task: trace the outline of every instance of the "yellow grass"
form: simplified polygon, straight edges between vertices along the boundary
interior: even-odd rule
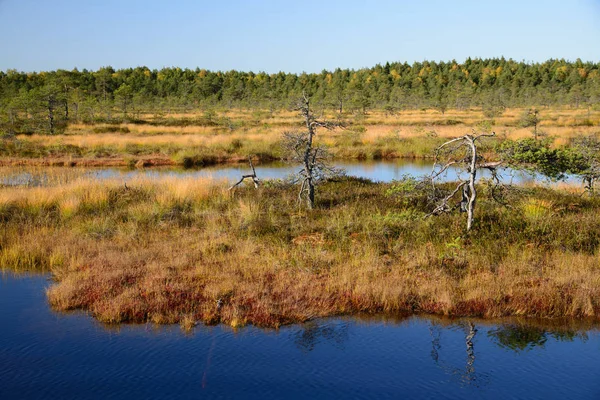
[[[142,136],[114,133],[77,135],[73,134],[52,136],[40,135],[21,136],[18,138],[40,144],[66,144],[84,147],[113,146],[123,150],[127,145],[178,146],[225,146],[235,140],[245,141],[254,143],[261,142],[272,144],[278,143],[281,138],[281,129],[264,130],[252,129],[247,132],[239,133],[216,134],[208,132],[193,134],[189,134],[182,131],[175,134],[168,134],[148,136]],[[365,144],[373,143],[379,140],[392,137],[403,138],[418,138],[423,136],[425,132],[434,132],[437,136],[445,138],[455,137],[469,133],[470,129],[460,126],[434,126],[422,128],[416,127],[398,127],[386,125],[378,125],[376,126],[367,126],[366,131],[361,136],[361,141]],[[598,132],[598,128],[592,127],[550,127],[543,130],[546,135],[554,138],[557,145],[566,144],[569,139]],[[514,140],[533,136],[529,128],[497,127],[493,129],[503,137]],[[326,143],[332,145],[336,138],[346,135],[348,131],[340,130],[330,132],[322,132],[321,139]],[[186,128],[176,128],[181,130]]]
[[[7,156],[0,157],[0,165],[15,165],[100,166],[205,165],[224,162],[237,162],[253,155],[264,161],[278,159],[282,156],[280,145],[283,131],[303,129],[301,118],[293,111],[230,110],[214,112],[212,126],[154,126],[158,123],[178,124],[177,118],[187,118],[200,123],[206,119],[203,112],[172,115],[156,120],[149,114],[147,124],[98,125],[70,124],[64,134],[51,136],[43,135],[18,136],[19,146]],[[489,129],[495,131],[499,139],[520,139],[533,136],[532,128],[521,128],[518,123],[526,109],[508,109],[500,116],[491,121],[482,114],[481,109],[450,110],[444,114],[434,110],[407,110],[391,115],[381,111],[371,111],[367,114],[343,114],[347,129],[337,129],[333,131],[319,130],[317,140],[329,147],[334,157],[341,159],[422,158],[431,157],[440,139],[457,137],[476,130]],[[600,133],[600,111],[561,109],[542,109],[540,113],[541,122],[538,130],[540,135],[551,138],[555,147],[568,145],[573,138]],[[337,118],[335,113],[327,112],[324,117]],[[227,117],[232,124],[222,122]]]
[[[31,140],[40,142],[46,140],[52,143],[64,143],[82,146],[141,144],[166,145],[172,143],[180,145],[209,145],[224,144],[236,139],[276,141],[283,130],[301,127],[297,113],[279,111],[272,117],[265,111],[258,127],[248,127],[233,133],[218,127],[190,126],[183,127],[124,124],[119,126],[129,129],[130,133],[104,134],[94,134],[90,125],[76,124],[70,125],[66,135],[58,135],[49,139],[47,136],[32,136]],[[379,111],[373,111],[354,124],[364,124],[366,130],[362,138],[366,144],[391,135],[399,137],[419,137],[433,132],[440,137],[455,137],[470,131],[480,122],[486,119],[480,110],[449,110],[444,115],[434,110],[411,110],[400,112],[391,116]],[[597,126],[572,126],[575,122],[587,119],[587,109],[542,109],[539,131],[560,141],[565,141],[570,138],[585,135],[599,131],[600,111],[590,112],[590,120]],[[518,121],[525,109],[508,109],[499,117],[495,118],[495,124],[492,129],[510,139],[518,139],[532,136],[532,128],[518,128]],[[231,111],[220,113],[238,121],[250,121],[253,111]],[[200,113],[170,115],[174,118],[202,116]],[[446,126],[442,123],[448,120],[462,121],[459,125]],[[353,121],[357,116],[347,115],[348,121]],[[333,118],[336,114],[329,114],[325,116]],[[335,136],[324,132],[322,136]]]
[[[138,144],[142,145],[163,146],[175,145],[184,147],[187,146],[216,146],[225,145],[236,139],[252,141],[264,140],[266,135],[257,133],[240,134],[230,135],[192,135],[188,134],[172,135],[148,136],[134,136],[119,134],[100,134],[78,135],[57,135],[50,137],[43,135],[32,135],[24,138],[38,144],[69,144],[84,147],[113,146],[117,148],[123,149],[128,145],[133,145]],[[275,140],[272,136],[270,140]]]

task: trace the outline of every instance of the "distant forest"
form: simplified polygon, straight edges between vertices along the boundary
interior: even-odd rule
[[[96,71],[80,70],[27,73],[13,70],[0,71],[0,133],[57,132],[70,121],[89,123],[98,122],[133,121],[148,113],[159,115],[204,110],[239,108],[278,110],[287,108],[305,90],[318,108],[339,112],[365,113],[372,109],[385,110],[392,113],[399,110],[433,108],[443,113],[448,109],[481,108],[487,117],[498,115],[507,107],[555,106],[582,107],[597,107],[600,103],[600,63],[558,60],[551,60],[541,63],[526,63],[500,59],[467,59],[464,63],[423,61],[411,64],[395,62],[357,70],[339,69],[317,73],[294,74],[281,72],[273,74],[233,71],[222,72],[199,69],[164,68],[159,70],[142,67],[115,70],[111,67],[104,67]]]

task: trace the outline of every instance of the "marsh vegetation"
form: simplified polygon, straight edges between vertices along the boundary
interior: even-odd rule
[[[443,86],[435,103],[422,102],[431,94],[418,92],[423,82],[402,92],[415,103],[397,103],[399,98],[374,96],[371,85],[356,86],[360,73],[335,89],[317,82],[293,84],[295,88],[271,98],[254,87],[245,89],[255,97],[228,102],[226,93],[201,92],[199,102],[155,103],[156,99],[172,98],[172,92],[156,92],[141,102],[129,80],[138,73],[92,73],[96,85],[55,86],[55,79],[79,76],[58,72],[35,78],[12,73],[0,76],[4,89],[1,118],[0,166],[126,166],[134,169],[166,164],[190,168],[251,159],[253,188],[241,184],[231,191],[228,182],[205,178],[176,179],[167,177],[97,180],[89,176],[45,177],[50,186],[4,185],[0,189],[0,268],[8,271],[50,271],[55,282],[48,290],[48,301],[58,310],[83,309],[107,323],[133,322],[178,323],[188,328],[199,321],[240,326],[248,323],[271,327],[333,315],[363,313],[428,313],[458,316],[598,317],[600,310],[600,275],[598,259],[600,199],[593,194],[600,158],[598,154],[600,110],[595,107],[597,65],[569,66],[564,71],[576,71],[560,79],[561,90],[542,102],[547,86],[528,83],[541,98],[528,97],[519,89],[507,94],[500,83],[476,79],[466,73],[455,79],[466,87],[478,86],[466,104],[462,94]],[[469,182],[444,182],[432,188],[414,176],[387,183],[323,172],[325,147],[332,160],[435,159],[436,149],[447,148],[457,153],[448,162],[468,165]],[[516,169],[527,169],[558,181],[568,175],[585,181],[586,192],[576,187],[507,186],[500,189],[492,179],[475,179],[476,169],[500,164]],[[253,163],[297,157],[302,165],[300,195],[307,207],[298,202],[298,189],[288,180],[262,180]],[[311,107],[301,116],[283,106],[305,86],[311,94]],[[378,86],[380,95],[403,86],[403,77]],[[392,66],[369,72],[373,77],[394,76]],[[483,69],[480,75],[502,77],[503,69]],[[64,116],[48,122],[48,106],[55,117],[59,104]],[[200,72],[190,80],[199,86],[209,74]],[[455,138],[471,139],[467,147],[457,148]],[[143,73],[154,84],[164,79]],[[466,230],[461,208],[469,213]],[[457,69],[440,69],[439,77]],[[443,213],[436,213],[443,199]]]
[[[61,166],[120,166],[131,167],[166,166],[199,167],[224,163],[246,163],[250,154],[257,163],[284,159],[282,132],[302,129],[303,123],[295,111],[281,111],[272,118],[266,117],[256,126],[246,126],[233,131],[223,130],[216,127],[175,127],[127,124],[113,125],[93,125],[71,124],[64,134],[50,136],[37,134],[12,136],[6,135],[0,138],[0,165]],[[499,160],[498,149],[501,144],[533,137],[532,128],[520,126],[524,109],[508,110],[492,124],[478,111],[447,111],[444,117],[434,111],[407,111],[388,117],[382,112],[374,111],[355,122],[353,116],[348,115],[345,122],[347,128],[328,131],[319,137],[317,143],[326,147],[334,160],[391,160],[400,158],[413,159],[433,159],[437,147],[449,139],[461,136],[472,131],[496,131],[497,140],[484,143],[479,149],[480,153],[493,162]],[[577,126],[577,119],[586,117],[584,111],[559,109],[546,111],[538,129],[552,148],[573,147],[583,138],[598,135],[598,126]],[[223,111],[223,115],[230,115],[242,124],[250,124],[251,112]],[[447,119],[457,118],[463,121],[458,125],[446,125]],[[594,112],[592,117],[596,124],[600,121],[600,112]],[[337,120],[334,114],[325,114],[326,119]],[[120,129],[128,131],[121,134]],[[100,127],[103,133],[97,133]]]
[[[465,235],[463,217],[458,213],[423,219],[432,209],[425,191],[415,190],[413,180],[384,184],[349,177],[332,180],[320,185],[314,211],[297,206],[297,188],[269,181],[257,190],[252,187],[229,191],[226,184],[210,180],[141,179],[124,182],[83,178],[66,184],[49,187],[8,187],[0,191],[0,266],[13,271],[51,271],[56,283],[47,291],[50,303],[58,310],[85,309],[104,323],[133,322],[180,323],[187,327],[197,322],[273,326],[325,316],[358,313],[430,313],[450,315],[500,316],[504,315],[598,317],[600,278],[597,247],[600,242],[599,199],[561,190],[534,187],[514,196],[511,208],[501,207],[490,197],[487,185],[481,184],[475,222],[477,235]]]

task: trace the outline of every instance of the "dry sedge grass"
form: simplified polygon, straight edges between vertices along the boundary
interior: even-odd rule
[[[129,146],[137,145],[142,146],[150,146],[158,148],[173,147],[180,149],[201,146],[224,149],[234,143],[244,144],[266,149],[278,146],[281,139],[281,128],[274,129],[250,129],[245,132],[221,134],[209,133],[187,134],[182,131],[177,134],[167,134],[148,136],[109,133],[105,134],[71,135],[57,135],[49,137],[45,135],[20,136],[19,140],[25,140],[38,145],[71,145],[83,148],[110,147],[120,152],[127,152]],[[431,136],[445,138],[458,137],[471,131],[463,126],[448,126],[410,127],[400,128],[388,125],[365,126],[364,132],[359,135],[358,141],[365,145],[372,145],[381,141],[389,141],[395,139],[414,139],[426,142],[431,137],[424,137],[427,132]],[[546,136],[554,137],[557,145],[566,144],[570,139],[598,132],[598,128],[592,127],[552,127],[542,130]],[[530,128],[507,127],[494,128],[501,138],[516,140],[533,136]],[[324,132],[320,139],[334,151],[339,150],[340,145],[338,139],[351,136],[354,131],[339,129],[331,132]],[[397,149],[401,153],[404,149]]]
[[[5,140],[0,148],[0,165],[117,166],[183,165],[187,167],[241,161],[252,155],[264,162],[281,158],[280,140],[284,131],[303,128],[297,113],[287,111],[227,110],[217,112],[208,120],[204,113],[192,113],[156,118],[148,114],[144,123],[86,125],[82,124],[71,124],[63,135],[40,135],[18,136],[17,141]],[[424,158],[431,157],[435,148],[443,139],[460,136],[473,130],[492,129],[497,133],[499,140],[514,140],[532,136],[532,128],[521,128],[518,123],[525,109],[509,109],[492,121],[485,117],[480,110],[449,110],[444,114],[430,110],[407,110],[390,115],[380,111],[372,111],[367,114],[343,114],[347,129],[319,132],[317,140],[327,145],[336,159],[369,159]],[[568,109],[542,109],[539,134],[553,138],[554,146],[567,145],[575,137],[600,133],[600,112]],[[325,113],[325,117],[338,118],[335,113]],[[493,148],[485,150],[493,157]],[[482,128],[482,124],[490,125]]]
[[[272,186],[228,192],[223,183],[209,180],[164,179],[131,181],[126,189],[122,183],[81,178],[47,188],[2,188],[0,194],[0,266],[16,271],[39,270],[51,271],[56,282],[48,290],[49,303],[58,310],[85,309],[106,323],[134,322],[179,323],[188,327],[199,321],[240,326],[248,323],[271,327],[326,316],[366,312],[391,314],[426,313],[456,316],[600,317],[600,261],[597,248],[600,243],[600,200],[547,189],[531,189],[527,197],[514,199],[515,208],[507,209],[490,202],[483,187],[477,215],[477,231],[465,237],[463,215],[422,219],[428,208],[423,194],[411,197],[385,195],[392,186],[349,179],[327,183],[318,190],[318,208],[310,213],[296,206],[296,188]]]
[[[150,136],[157,135],[169,134],[173,135],[208,134],[215,132],[214,128],[202,126],[160,126],[145,124],[118,124],[119,128],[122,128],[133,135],[143,136],[144,135]],[[66,135],[91,135],[95,134],[93,125],[77,124],[70,124]],[[98,127],[107,127],[112,125],[99,124]]]
[[[434,131],[442,137],[452,137],[464,133],[482,121],[489,121],[478,108],[467,110],[448,110],[443,114],[434,110],[404,110],[390,115],[382,111],[374,110],[365,115],[344,114],[345,121],[352,125],[363,125],[370,135],[385,134],[395,131],[404,137],[422,136],[424,131]],[[591,130],[596,131],[600,121],[600,111],[583,109],[540,109],[540,129],[552,137],[571,137]],[[297,113],[290,111],[279,111],[272,113],[266,111],[236,110],[217,113],[217,118],[223,116],[240,125],[243,133],[280,134],[282,130],[301,126]],[[228,130],[220,126],[166,126],[143,124],[120,124],[119,127],[126,128],[134,136],[153,135],[217,135],[230,136]],[[506,110],[501,116],[494,118],[494,129],[499,132],[507,132],[510,139],[520,138],[524,135],[531,136],[531,128],[518,128],[521,115],[528,109],[515,108]],[[93,133],[92,126],[80,124],[71,124],[66,135],[77,135]],[[169,118],[195,118],[202,117],[203,113],[172,114]],[[324,117],[332,119],[339,118],[336,113],[325,113]],[[256,126],[248,125],[252,121]]]
[[[243,140],[254,142],[266,141],[273,143],[279,139],[273,131],[270,135],[266,134],[251,132],[244,133],[223,135],[204,135],[180,134],[174,135],[168,134],[157,136],[138,136],[119,134],[64,135],[57,135],[49,137],[44,135],[33,135],[26,137],[18,137],[39,144],[64,144],[84,147],[112,146],[119,150],[124,151],[128,145],[173,146],[181,147],[206,146],[225,146],[236,140],[242,141]]]

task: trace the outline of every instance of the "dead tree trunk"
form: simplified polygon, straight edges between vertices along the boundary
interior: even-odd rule
[[[318,127],[330,130],[339,127],[343,127],[340,123],[318,120],[314,115],[310,107],[310,98],[304,93],[296,108],[304,119],[306,130],[299,132],[284,132],[283,136],[284,158],[291,162],[301,164],[301,168],[295,176],[294,182],[300,184],[300,189],[298,197],[300,203],[305,202],[308,209],[313,209],[315,205],[315,185],[326,177],[335,175],[341,172],[327,164],[329,154],[325,148],[321,146],[315,146],[314,142]]]
[[[313,140],[315,133],[314,127],[311,120],[310,102],[307,96],[303,93],[303,106],[301,107],[301,111],[305,119],[305,123],[307,128],[308,136],[304,153],[303,162],[305,177],[301,187],[307,192],[306,200],[308,209],[314,209],[314,193],[313,168],[314,162],[311,162],[313,158]],[[302,191],[301,189],[300,195],[302,195]]]
[[[474,142],[474,138],[469,135],[465,135],[465,140],[470,148],[471,150],[471,160],[468,172],[469,172],[468,196],[467,211],[467,231],[471,230],[473,225],[474,215],[474,209],[477,196],[475,185],[475,181],[476,177],[477,169],[476,165],[477,161],[477,150]]]
[[[498,163],[483,163],[481,157],[478,155],[476,141],[483,137],[491,137],[495,135],[493,131],[491,134],[467,135],[448,141],[436,149],[435,160],[431,176],[432,186],[436,197],[435,180],[453,166],[465,168],[468,174],[468,179],[459,181],[455,189],[447,195],[439,200],[437,205],[429,215],[438,215],[443,213],[450,212],[457,207],[449,204],[456,194],[461,192],[461,199],[458,205],[460,212],[467,212],[467,232],[473,228],[474,220],[474,212],[477,199],[476,181],[478,168],[497,168]],[[439,163],[443,152],[447,157],[445,162]],[[461,150],[467,150],[463,154]]]

